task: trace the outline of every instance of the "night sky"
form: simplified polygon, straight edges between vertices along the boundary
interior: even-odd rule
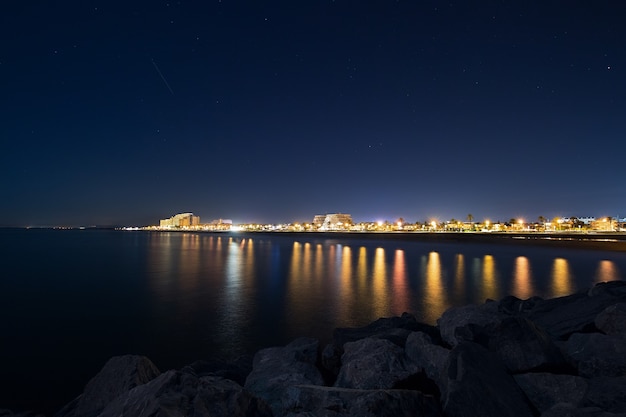
[[[179,212],[192,211],[204,221],[226,217],[237,223],[310,221],[315,213],[350,212],[356,221],[394,220],[400,216],[409,221],[464,219],[471,212],[475,220],[567,216],[626,216],[626,4],[619,1],[477,1],[473,2],[397,1],[44,1],[4,1],[0,7],[0,174],[0,225],[148,225]]]

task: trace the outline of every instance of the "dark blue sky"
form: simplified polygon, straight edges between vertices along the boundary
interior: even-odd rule
[[[348,212],[358,221],[404,218],[410,221],[459,218],[506,220],[512,217],[626,215],[626,50],[626,5],[616,1],[574,2],[477,1],[473,2],[399,1],[100,1],[15,1],[0,5],[1,194],[0,225],[30,225],[153,224],[180,211],[192,211],[205,219],[230,218],[237,222],[310,220],[315,213]]]

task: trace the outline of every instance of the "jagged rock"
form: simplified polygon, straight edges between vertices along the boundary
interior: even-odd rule
[[[567,341],[565,345],[565,354],[570,363],[577,368],[580,375],[585,377],[608,376],[614,377],[626,375],[626,337],[606,335],[599,333],[577,333],[572,335]]]
[[[418,322],[413,315],[405,312],[399,317],[381,318],[365,326],[356,328],[338,328],[333,331],[333,345],[340,350],[346,343],[372,337],[384,339],[388,339],[399,346],[403,347],[407,337],[412,331],[423,331],[435,337],[439,336],[437,330],[432,326]]]
[[[331,345],[326,346],[322,353],[322,366],[329,373],[335,377],[338,375],[345,344],[367,338],[378,338],[388,340],[401,347],[404,347],[407,338],[413,331],[421,331],[430,335],[434,340],[439,340],[440,336],[438,330],[433,326],[418,322],[413,315],[405,312],[400,317],[380,318],[373,322],[365,326],[356,328],[336,328],[333,333],[333,341]]]
[[[626,302],[626,281],[613,281],[598,284],[588,291],[574,294],[567,296],[541,301],[529,313],[528,318],[544,329],[554,338],[565,340],[571,333],[593,330],[595,329],[594,321],[597,315],[610,306],[622,302]]]
[[[407,361],[403,349],[386,339],[366,338],[358,341],[345,343],[342,358],[342,365],[335,386],[345,388],[368,389],[391,389],[397,383],[418,372],[417,366]]]
[[[444,412],[447,417],[466,417],[487,416],[510,417],[531,417],[534,413],[524,394],[495,355],[487,351],[484,347],[472,342],[463,342],[450,351],[445,367],[446,380],[441,399]]]
[[[499,311],[508,315],[515,315],[524,314],[530,312],[534,307],[537,303],[543,301],[542,297],[534,296],[525,300],[510,295],[501,299],[498,303],[498,311]]]
[[[584,397],[583,405],[588,406],[593,406],[598,407],[604,410],[616,413],[626,413],[626,377],[597,377],[589,380],[589,387]]]
[[[319,342],[315,339],[307,338],[299,338],[284,347],[274,347],[261,350],[254,356],[253,369],[246,379],[245,388],[268,403],[276,416],[282,415],[282,411],[290,406],[286,391],[293,385],[303,384],[322,385],[324,381],[319,371],[315,366]]]
[[[243,386],[247,377],[252,370],[252,363],[253,357],[249,355],[243,355],[232,361],[225,361],[220,359],[198,360],[185,367],[180,371],[190,372],[199,377],[208,376],[218,376],[223,378],[232,380]]]
[[[606,334],[611,335],[619,334],[626,335],[626,303],[618,303],[604,309],[595,319],[594,323],[597,328]]]
[[[141,417],[145,416],[158,417],[183,417],[190,416],[199,417],[238,416],[245,417],[250,416],[269,417],[273,416],[269,406],[246,391],[239,385],[233,381],[217,377],[203,377],[199,378],[190,373],[171,370],[163,374],[146,384],[136,387],[120,396],[106,407],[98,417]]]
[[[405,351],[407,356],[415,365],[418,369],[423,371],[427,377],[433,380],[441,391],[443,383],[443,373],[447,358],[450,351],[443,347],[434,344],[430,336],[422,332],[413,332],[407,339],[405,347]]]
[[[561,403],[554,406],[541,414],[541,417],[626,417],[626,413],[621,413],[617,414],[604,411],[596,407],[590,407],[578,408],[568,403]]]
[[[92,417],[97,415],[112,401],[120,395],[125,393],[134,388],[150,381],[159,376],[160,372],[152,362],[144,356],[130,355],[111,357],[99,373],[88,382],[82,394],[59,411],[54,417]]]
[[[464,339],[457,331],[458,328],[469,325],[477,325],[482,327],[488,325],[497,323],[508,316],[498,310],[498,302],[488,302],[481,305],[470,305],[450,308],[444,312],[442,316],[437,321],[442,339],[449,345],[453,347]]]
[[[544,373],[529,373],[525,374],[514,375],[514,379],[537,410],[541,412],[546,411],[556,404],[561,403],[570,403],[575,406],[581,405],[582,400],[588,386],[588,380],[579,376]]]
[[[439,404],[434,398],[412,390],[363,390],[343,388],[314,386],[308,385],[296,385],[290,391],[293,406],[287,412],[286,416],[291,417],[340,417],[344,416],[375,417],[400,417],[404,416],[443,417]]]
[[[339,372],[341,365],[341,356],[342,352],[336,348],[334,344],[331,343],[326,345],[321,354],[321,365],[324,371],[332,376],[333,380],[335,379]]]
[[[546,333],[532,322],[522,317],[507,317],[488,330],[489,336],[488,348],[497,354],[508,370],[514,373],[524,372],[543,367],[555,367],[562,366],[565,362],[561,352]]]

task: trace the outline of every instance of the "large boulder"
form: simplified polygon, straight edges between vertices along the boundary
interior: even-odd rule
[[[322,365],[327,372],[334,377],[338,375],[345,343],[353,342],[367,338],[375,338],[386,339],[399,346],[404,347],[407,338],[413,331],[421,331],[426,333],[436,340],[440,339],[438,330],[433,326],[418,322],[413,315],[405,312],[400,317],[380,318],[366,326],[353,328],[336,328],[333,333],[333,338],[332,343],[326,346],[322,353]]]
[[[422,331],[427,333],[436,338],[439,332],[432,326],[418,322],[413,315],[405,312],[399,317],[381,318],[363,327],[351,328],[338,328],[333,331],[333,344],[336,348],[341,350],[345,343],[352,342],[367,338],[375,338],[388,339],[399,346],[403,347],[407,337],[412,331]]]
[[[626,335],[626,303],[617,303],[606,308],[595,318],[594,323],[597,328],[606,334],[611,335]]]
[[[583,405],[588,406],[595,406],[607,411],[613,412],[626,413],[626,377],[597,377],[589,380],[589,386],[584,397]]]
[[[483,327],[489,325],[495,325],[508,315],[499,311],[497,302],[491,301],[481,305],[468,305],[460,307],[448,308],[437,321],[441,336],[444,342],[453,347],[457,345],[465,339],[459,329],[465,326],[478,326]]]
[[[443,372],[450,350],[435,344],[432,339],[428,334],[421,332],[413,332],[407,339],[405,347],[405,353],[408,358],[420,371],[424,372],[426,376],[435,382],[441,392],[444,381]]]
[[[445,415],[449,417],[466,417],[487,416],[510,417],[530,417],[534,415],[533,409],[522,391],[497,357],[478,344],[470,342],[464,342],[455,347],[450,353],[445,367],[446,373],[446,379],[441,399]]]
[[[588,387],[588,380],[579,376],[544,373],[528,373],[526,374],[514,375],[514,379],[537,410],[541,412],[546,411],[555,405],[561,403],[569,403],[575,406],[580,406]]]
[[[566,357],[570,363],[578,369],[578,374],[585,377],[608,376],[613,377],[626,375],[626,336],[618,336],[606,335],[599,333],[577,333],[572,335],[567,341],[564,348]]]
[[[135,355],[127,355],[113,357],[107,361],[101,371],[88,382],[82,394],[59,411],[54,417],[92,417],[97,415],[112,401],[121,395],[136,387],[147,383],[160,375],[160,371],[156,367],[147,357]]]
[[[291,386],[300,384],[311,385],[323,385],[323,378],[316,366],[317,354],[319,343],[316,339],[306,338],[299,338],[284,347],[278,347],[263,349],[254,356],[253,369],[246,379],[245,388],[268,403],[276,416],[283,415],[283,410],[290,408],[290,402],[287,391]]]
[[[432,397],[413,390],[365,390],[305,385],[296,385],[290,391],[293,407],[285,412],[287,417],[340,417],[344,416],[375,417],[401,417],[405,416],[442,417],[441,409],[437,401]]]
[[[363,389],[387,389],[392,388],[398,383],[406,379],[417,372],[417,367],[407,360],[403,349],[386,339],[365,338],[354,342],[345,343],[344,348],[344,353],[341,359],[342,365],[335,384],[336,387]]]
[[[247,377],[252,370],[253,357],[250,355],[242,355],[231,361],[227,361],[216,358],[196,361],[184,367],[181,371],[192,373],[199,377],[208,376],[218,376],[223,378],[232,380],[243,386]]]
[[[527,317],[544,329],[554,338],[564,340],[573,333],[595,330],[595,317],[608,307],[617,303],[626,302],[626,281],[613,281],[599,284],[585,292],[581,292],[567,296],[542,301],[537,303]]]
[[[217,377],[204,377],[200,378],[190,373],[171,370],[163,374],[146,384],[137,387],[120,396],[112,402],[100,413],[97,417],[142,417],[146,416],[157,417],[246,417],[250,416],[267,417],[273,416],[269,406],[246,391],[239,385],[233,381]]]
[[[565,362],[561,352],[548,335],[528,319],[521,317],[508,317],[495,325],[488,328],[488,349],[494,352],[511,373],[519,373],[541,368],[549,368],[562,366]]]

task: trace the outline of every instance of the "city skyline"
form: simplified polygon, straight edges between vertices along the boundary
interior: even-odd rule
[[[625,216],[626,195],[622,192],[626,166],[620,162],[626,151],[626,73],[624,5],[606,0],[589,4],[475,2],[379,2],[331,1],[315,2],[137,1],[129,4],[118,2],[14,2],[1,6],[0,33],[7,41],[0,53],[2,136],[0,226],[75,225],[142,225],[192,208],[202,215],[242,222],[302,221],[313,213],[346,212],[365,220],[412,220],[463,218],[470,213],[481,219],[587,216]]]

